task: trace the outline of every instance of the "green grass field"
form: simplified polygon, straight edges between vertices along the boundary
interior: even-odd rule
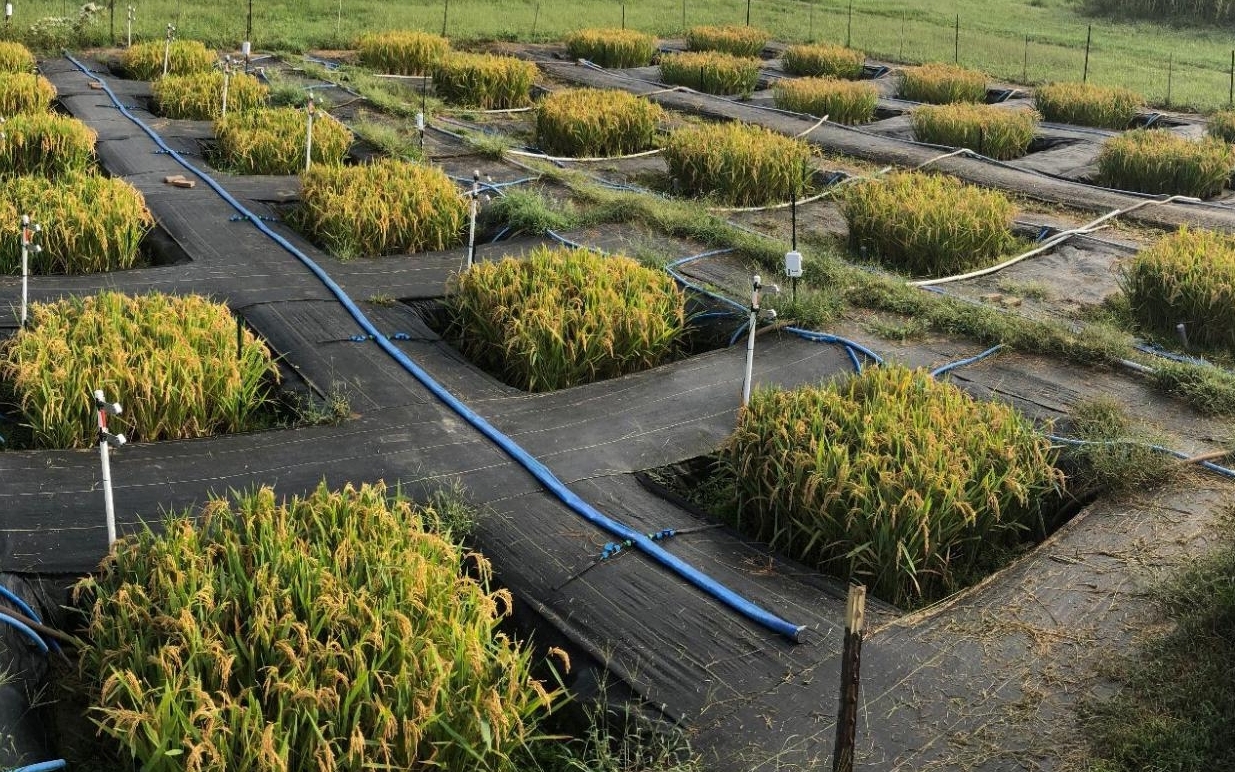
[[[952,61],[956,50],[955,24],[959,15],[959,60],[962,65],[983,69],[996,78],[1018,81],[1076,80],[1082,78],[1087,24],[1094,24],[1089,76],[1092,82],[1129,87],[1145,94],[1155,105],[1166,103],[1168,68],[1172,68],[1171,105],[1212,109],[1228,104],[1231,60],[1235,37],[1216,26],[1177,27],[1085,17],[1074,0],[1009,0],[995,4],[972,0],[853,0],[852,34],[847,33],[849,0],[750,0],[751,21],[787,43],[807,40],[848,43],[876,57],[909,62]],[[253,0],[253,44],[261,49],[349,48],[362,32],[407,27],[442,32],[456,39],[557,40],[567,31],[585,26],[619,26],[624,18],[627,26],[665,36],[680,35],[687,25],[746,22],[747,3],[743,0],[561,0],[515,0],[501,4],[501,14],[494,14],[494,0]],[[176,25],[181,36],[236,47],[245,36],[248,6],[243,0],[199,6],[166,0],[138,3],[134,34],[139,39],[161,38],[168,21]],[[76,9],[64,0],[31,0],[18,4],[13,26],[20,32],[42,16],[65,16]],[[107,8],[87,35],[93,42],[106,42],[111,35]],[[115,39],[125,39],[125,4],[115,4]]]

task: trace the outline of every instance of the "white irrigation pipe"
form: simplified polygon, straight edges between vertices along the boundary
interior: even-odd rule
[[[657,149],[619,156],[593,157],[571,157],[551,156],[538,153],[510,149],[503,151],[508,154],[554,162],[593,162],[616,161],[635,159],[652,156],[661,153],[662,149]]]
[[[1108,220],[1126,214],[1142,207],[1154,204],[1166,204],[1178,200],[1194,203],[1201,201],[1194,197],[1175,195],[1168,198],[1142,201],[1128,207],[1111,211],[1080,227],[1064,231],[1049,239],[1038,247],[994,266],[965,273],[941,278],[909,282],[910,286],[925,287],[965,280],[995,273],[1028,258],[1041,253],[1077,235],[1085,235],[1109,226],[1102,225]]]

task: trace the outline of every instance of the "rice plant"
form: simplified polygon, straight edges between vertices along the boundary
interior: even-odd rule
[[[311,238],[343,259],[445,249],[458,244],[467,218],[468,205],[451,180],[441,169],[393,159],[386,159],[375,163],[357,166],[315,166],[302,176],[301,204],[292,220]]]
[[[452,333],[457,336],[467,357],[501,376],[509,383],[530,391],[548,391],[626,374],[658,365],[675,353],[686,329],[685,296],[665,272],[645,267],[625,256],[602,256],[585,249],[553,249],[538,246],[525,257],[477,264],[457,277],[450,299],[453,314]]]
[[[569,89],[552,93],[539,102],[536,115],[536,137],[541,149],[551,154],[579,156],[605,156],[629,154],[649,149],[654,145],[657,129],[664,115],[663,109],[648,100],[620,90],[583,89]]]
[[[1039,121],[1039,115],[1031,110],[1012,110],[993,105],[961,103],[944,105],[924,105],[912,110],[911,119],[915,139],[921,142],[969,149],[986,156],[1000,160],[1017,158],[1026,154],[1034,138]]]
[[[679,129],[671,134],[665,146],[664,154],[671,178],[685,193],[710,197],[727,204],[738,206],[754,206],[784,201],[801,194],[807,189],[813,170],[813,151],[807,143],[775,133],[762,127],[738,123],[724,123]]]
[[[949,104],[959,102],[980,103],[985,101],[987,76],[981,72],[949,64],[929,63],[919,66],[905,68],[898,94],[900,98],[912,101],[936,104]]]
[[[135,297],[107,291],[97,296],[73,297],[51,303],[32,304],[30,325],[9,339],[0,352],[0,374],[15,401],[35,447],[54,448],[91,447],[98,439],[92,390],[99,388],[122,399],[125,412],[111,419],[112,431],[123,431],[131,440],[147,442],[249,430],[262,421],[278,374],[266,345],[247,331],[237,352],[237,327],[227,307],[200,296],[177,297],[156,293]]]
[[[698,26],[688,29],[685,38],[689,51],[715,51],[741,57],[757,57],[766,46],[772,35],[765,30],[755,27],[731,25],[721,26]]]
[[[882,599],[902,606],[940,597],[968,582],[995,549],[1008,549],[1029,534],[1042,536],[1044,512],[1065,483],[1055,466],[1056,452],[1029,421],[1008,405],[977,401],[953,385],[933,379],[927,372],[898,366],[872,367],[841,382],[787,391],[762,389],[754,394],[723,451],[723,461],[736,480],[740,526],[781,551],[833,575],[861,581]]]
[[[0,175],[36,175],[46,177],[57,177],[72,173],[84,172],[94,165],[97,132],[78,119],[50,112],[18,113],[3,124],[3,137],[0,141]]]
[[[121,58],[121,65],[131,79],[152,81],[164,75],[165,41],[153,41],[143,43],[135,43],[124,51]],[[207,72],[215,67],[218,57],[214,51],[207,49],[203,43],[195,40],[173,40],[168,53],[168,75],[186,75]]]
[[[1235,110],[1225,110],[1210,115],[1206,122],[1206,132],[1208,136],[1219,138],[1228,143],[1235,143]]]
[[[782,63],[786,72],[799,76],[824,77],[853,80],[862,77],[865,61],[864,52],[842,46],[829,44],[791,45],[785,52],[782,58]]]
[[[270,487],[209,500],[198,515],[191,511],[165,518],[157,535],[149,528],[118,543],[96,574],[79,582],[74,597],[88,603],[82,669],[94,697],[93,719],[148,772],[221,769],[285,772],[292,770],[432,769],[514,772],[516,752],[544,739],[535,726],[562,695],[532,677],[532,651],[510,640],[500,627],[514,605],[508,590],[491,588],[492,568],[484,556],[462,549],[440,525],[444,517],[436,507],[411,504],[379,484],[330,490],[323,484],[307,495],[278,501]]]
[[[911,172],[889,174],[880,180],[862,181],[849,186],[839,195],[841,207],[848,224],[850,249],[870,254],[896,270],[916,276],[938,276],[955,274],[985,265],[1014,248],[1017,242],[1011,230],[1016,208],[1004,194],[964,183],[952,177]]]
[[[130,268],[139,263],[141,240],[154,222],[140,192],[124,180],[91,174],[68,173],[55,179],[33,176],[0,177],[0,274],[20,272],[20,217],[27,213],[44,228],[39,239],[43,250],[30,256],[30,270],[37,274],[82,274]]]
[[[872,83],[843,80],[827,77],[807,77],[775,81],[773,87],[774,105],[781,109],[818,116],[827,116],[833,122],[849,125],[869,122],[874,118],[878,95],[877,89]]]
[[[668,84],[686,86],[708,94],[749,96],[757,87],[762,63],[759,59],[742,57],[720,52],[703,51],[669,54],[662,57],[659,64],[660,80]]]
[[[167,118],[193,120],[210,120],[220,118],[222,114],[222,95],[225,75],[222,71],[216,70],[184,75],[169,75],[155,80],[150,86],[156,113]],[[242,112],[256,109],[264,104],[269,89],[254,76],[239,72],[229,75],[228,92],[228,111]]]
[[[378,72],[401,75],[423,75],[431,73],[433,69],[449,51],[450,43],[446,38],[423,31],[393,30],[363,35],[358,41],[357,48],[361,64]]]
[[[1036,88],[1034,95],[1036,107],[1044,121],[1118,130],[1126,129],[1144,104],[1144,100],[1140,95],[1126,88],[1102,86],[1085,83],[1062,82],[1043,85]]]
[[[1146,329],[1165,336],[1175,336],[1177,324],[1184,324],[1190,342],[1197,345],[1224,349],[1235,352],[1235,236],[1207,230],[1194,230],[1184,227],[1140,251],[1122,268],[1121,283],[1134,318]]]
[[[1235,165],[1235,149],[1221,139],[1210,137],[1194,140],[1163,130],[1136,129],[1128,131],[1105,142],[1098,158],[1098,175],[1101,183],[1110,187],[1147,193],[1208,197],[1216,195],[1224,189]]]
[[[433,73],[434,90],[437,96],[452,103],[484,109],[506,109],[523,107],[530,104],[530,93],[537,71],[536,64],[511,57],[485,54],[451,52],[439,62]]]
[[[56,96],[56,89],[45,77],[34,73],[14,72],[12,73],[0,73],[0,115],[7,118],[19,113],[34,112],[47,112]]]
[[[230,113],[215,124],[220,165],[237,174],[296,174],[304,168],[306,146],[307,122],[304,110],[287,107]],[[353,135],[342,123],[319,114],[313,124],[312,159],[314,166],[322,165],[335,166],[341,165],[353,140]]]
[[[36,63],[35,57],[26,46],[18,42],[10,41],[0,41],[0,72],[5,73],[20,72],[29,73],[34,71]]]
[[[586,59],[600,66],[610,68],[627,68],[647,66],[656,52],[657,40],[655,36],[628,29],[584,29],[569,33],[564,40],[569,56],[574,59]]]

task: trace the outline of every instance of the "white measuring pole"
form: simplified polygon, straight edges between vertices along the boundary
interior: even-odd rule
[[[308,96],[307,109],[306,150],[305,153],[305,169],[306,173],[310,169],[311,165],[312,136],[315,108],[314,100],[311,91]]]
[[[227,112],[229,85],[232,61],[230,54],[225,58],[223,72],[224,76],[223,81],[221,114],[225,119]]]
[[[134,17],[135,7],[131,4],[127,6],[126,35],[126,47],[131,48],[132,44],[132,28]]]
[[[163,75],[167,75],[169,71],[170,59],[170,45],[173,39],[175,31],[175,27],[170,23],[168,23],[166,33],[163,67]]]
[[[479,170],[474,170],[473,179],[473,184],[470,199],[470,222],[468,248],[466,266],[469,269],[473,266],[475,250],[475,237],[478,208],[478,203],[480,186],[480,174]]]
[[[99,448],[104,497],[106,523],[109,552],[116,541],[116,528],[113,496],[109,457],[110,445],[121,446],[128,442],[123,434],[113,434],[108,431],[106,418],[110,415],[118,415],[122,413],[122,406],[118,403],[109,403],[105,401],[105,394],[101,388],[93,392],[98,418]]]
[[[22,329],[26,326],[28,318],[28,292],[29,270],[29,257],[31,252],[37,253],[41,251],[41,247],[34,241],[41,228],[36,224],[32,225],[29,215],[21,215],[21,249],[22,271],[22,287],[20,317],[20,325]]]
[[[758,320],[761,284],[761,279],[760,275],[754,275],[749,316],[748,328],[747,352],[742,392],[742,403],[743,407],[748,406],[752,383],[756,330]]]

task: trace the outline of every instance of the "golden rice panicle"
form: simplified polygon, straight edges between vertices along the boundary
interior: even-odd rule
[[[861,181],[845,187],[838,198],[849,229],[849,242],[852,250],[865,252],[891,268],[913,276],[938,276],[951,275],[987,265],[1018,246],[1011,229],[1016,208],[1004,194],[964,183],[952,177],[914,172],[888,174],[881,179]]]
[[[610,68],[629,68],[647,66],[656,52],[657,40],[655,36],[628,29],[585,29],[569,33],[564,40],[569,56],[575,59],[586,59],[600,66]]]
[[[665,83],[690,87],[705,93],[724,95],[748,95],[753,92],[758,83],[762,63],[758,58],[740,57],[727,53],[711,51],[701,51],[664,55],[659,62],[660,79]]]
[[[306,148],[307,121],[304,110],[287,107],[254,110],[234,113],[229,110],[228,115],[215,123],[220,165],[237,174],[296,174],[303,170]],[[348,127],[320,112],[313,124],[312,158],[313,166],[325,165],[340,166],[353,141],[353,136]]]
[[[1103,86],[1088,83],[1060,82],[1040,86],[1035,89],[1035,106],[1045,121],[1118,130],[1127,128],[1145,103],[1143,97],[1127,88]]]
[[[218,55],[198,40],[173,40],[168,51],[168,75],[183,75],[206,72],[214,68],[218,60]],[[153,80],[164,75],[163,68],[165,49],[165,41],[153,41],[142,43],[137,43],[125,50],[121,59],[123,68],[130,78],[138,80]]]
[[[10,41],[0,41],[0,72],[9,73],[19,72],[29,73],[34,71],[36,63],[35,57],[26,46],[18,42]]]
[[[0,175],[34,175],[52,178],[86,171],[93,167],[95,156],[96,132],[78,119],[49,112],[16,114],[3,124],[4,139],[0,141]]]
[[[905,68],[898,95],[901,99],[934,104],[948,104],[958,102],[979,103],[985,101],[987,77],[985,73],[949,64],[932,63],[919,66]]]
[[[1235,143],[1235,110],[1223,110],[1209,116],[1206,122],[1206,135],[1221,139],[1229,144]]]
[[[1127,297],[1133,316],[1142,327],[1163,336],[1175,336],[1177,324],[1184,323],[1191,344],[1235,353],[1235,236],[1207,230],[1195,230],[1185,227],[1137,253],[1121,270],[1121,286]]]
[[[762,127],[738,123],[724,123],[679,129],[669,136],[664,151],[671,178],[685,193],[710,197],[727,204],[738,206],[755,206],[787,200],[806,191],[813,171],[814,152],[807,143],[775,133]]]
[[[269,89],[255,77],[244,73],[233,73],[229,76],[218,70],[182,75],[169,75],[155,80],[150,87],[156,112],[164,117],[189,120],[213,120],[222,116],[224,78],[228,77],[227,90],[228,112],[242,112],[256,109],[265,103]]]
[[[749,26],[724,25],[720,26],[698,26],[690,28],[686,34],[686,43],[689,51],[715,51],[742,57],[757,57],[767,45],[772,36],[765,30]]]
[[[874,118],[878,97],[878,90],[872,83],[843,80],[823,77],[804,77],[776,81],[773,86],[774,105],[779,109],[819,116],[826,116],[833,122],[848,125],[870,122]]]
[[[362,35],[357,44],[360,62],[365,66],[379,72],[400,75],[422,75],[431,73],[433,69],[450,50],[450,43],[446,38],[426,32],[413,30],[395,30]]]
[[[686,331],[685,296],[665,272],[640,265],[637,261],[621,255],[603,256],[585,249],[537,247],[525,257],[477,264],[456,278],[450,300],[453,318],[452,331],[469,357],[511,384],[530,391],[553,390],[626,374],[659,365],[676,353]]]
[[[820,77],[854,80],[862,77],[865,61],[865,52],[832,44],[791,45],[785,52],[782,58],[783,67],[788,73],[799,76]]]
[[[1012,548],[1028,534],[1041,537],[1045,509],[1057,500],[1065,479],[1055,466],[1057,452],[1030,421],[1005,404],[977,401],[951,384],[933,378],[925,371],[890,365],[869,368],[840,382],[782,390],[758,390],[739,415],[738,426],[723,450],[723,461],[737,483],[738,526],[792,557],[833,575],[866,583],[879,598],[898,605],[914,605],[950,594],[969,581],[991,550]]]
[[[310,238],[344,259],[446,249],[459,243],[469,207],[452,181],[440,168],[392,159],[384,159],[375,163],[356,166],[315,166],[302,176],[302,203],[293,219]]]
[[[537,71],[535,64],[507,56],[456,52],[451,52],[438,63],[433,74],[434,89],[438,96],[452,103],[484,109],[509,109],[527,106],[531,101],[531,90]]]
[[[970,149],[982,155],[1000,160],[1007,160],[1020,157],[1027,153],[1036,133],[1040,116],[1033,110],[1013,110],[995,105],[960,103],[943,105],[923,105],[913,110],[910,117],[915,139],[920,142]]]
[[[536,726],[563,694],[534,679],[532,650],[514,642],[500,630],[510,605],[506,592],[489,588],[487,559],[465,550],[435,524],[443,518],[432,507],[414,505],[380,485],[320,486],[302,497],[278,499],[271,487],[209,500],[202,515],[186,510],[119,542],[99,573],[80,582],[74,593],[88,605],[88,645],[82,651],[82,674],[97,697],[92,712],[100,727],[150,772],[208,769],[285,770],[290,769],[437,769],[509,772],[514,757],[546,734]],[[184,746],[187,760],[165,753]],[[167,709],[166,694],[175,694],[175,709]]]
[[[36,112],[45,112],[49,110],[53,101],[56,97],[56,91],[53,85],[44,77],[35,73],[16,72],[12,73],[0,73],[0,116],[9,117],[19,113]]]
[[[648,100],[620,90],[583,89],[567,89],[552,93],[539,102],[536,114],[536,136],[540,148],[549,154],[575,156],[612,156],[636,153],[653,147],[658,126],[664,115],[663,109]]]
[[[1153,194],[1182,195],[1205,198],[1219,194],[1225,187],[1235,166],[1235,149],[1223,140],[1209,136],[1196,140],[1180,136],[1166,130],[1135,129],[1109,139],[1104,144],[1098,158],[1098,175],[1103,184],[1110,187]]]
[[[238,356],[235,323],[227,308],[200,296],[177,297],[155,293],[134,297],[106,291],[95,296],[77,297],[32,307],[31,322],[0,350],[0,377],[9,383],[35,447],[88,447],[96,441],[96,418],[90,394],[98,387],[122,400],[124,412],[113,419],[115,429],[136,441],[188,438],[253,428],[261,418],[277,375],[269,350],[250,333],[243,336]]]

